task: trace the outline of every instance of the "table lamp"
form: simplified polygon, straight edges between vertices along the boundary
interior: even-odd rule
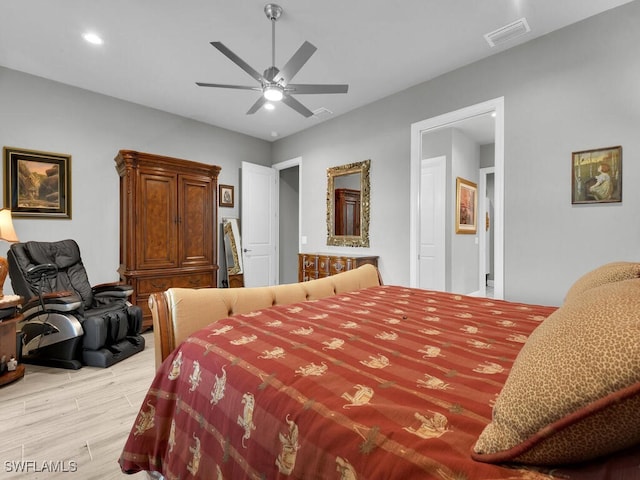
[[[6,208],[5,208],[0,210],[0,240],[13,243],[19,241],[13,226],[11,210]],[[8,272],[8,263],[6,258],[0,256],[0,299],[4,297],[3,290],[4,283]]]

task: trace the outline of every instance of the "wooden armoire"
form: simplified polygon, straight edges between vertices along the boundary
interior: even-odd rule
[[[173,287],[217,287],[217,179],[221,167],[186,160],[127,150],[121,150],[115,158],[116,168],[120,176],[120,265],[118,271],[121,281],[133,286],[134,292],[131,301],[142,308],[144,329],[152,327],[152,319],[148,303],[149,294]]]

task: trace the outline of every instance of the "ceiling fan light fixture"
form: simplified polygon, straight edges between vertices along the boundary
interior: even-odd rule
[[[275,105],[272,103],[267,102],[264,106],[265,109],[270,111],[275,109]]]
[[[275,85],[271,85],[264,88],[263,93],[264,98],[272,102],[277,102],[282,100],[284,93],[282,87]]]

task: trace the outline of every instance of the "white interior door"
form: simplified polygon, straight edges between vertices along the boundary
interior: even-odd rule
[[[246,162],[242,162],[241,173],[241,217],[243,244],[244,285],[248,287],[274,285],[277,283],[278,265],[277,257],[278,195],[278,172],[272,168]]]
[[[446,157],[441,156],[422,160],[421,165],[419,204],[419,253],[418,284],[419,288],[444,291],[446,287],[445,252],[446,245],[445,238],[445,213]]]

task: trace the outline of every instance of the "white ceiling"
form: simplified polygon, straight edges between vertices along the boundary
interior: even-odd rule
[[[219,40],[260,73],[271,64],[271,25],[263,11],[266,0],[4,0],[0,4],[0,65],[272,141],[317,124],[329,117],[307,119],[281,103],[273,112],[262,109],[252,116],[245,113],[258,98],[259,92],[196,87],[195,82],[257,85],[256,81],[208,43]],[[350,86],[348,94],[328,95],[300,95],[296,98],[313,111],[323,107],[338,115],[608,9],[631,0],[404,0],[397,2],[374,0],[275,0],[285,11],[276,25],[276,66],[281,67],[306,39],[319,48],[294,78],[294,83],[346,83]],[[523,17],[527,19],[531,32],[509,43],[491,49],[483,35]],[[84,31],[93,31],[104,38],[104,46],[93,46],[81,39]]]

